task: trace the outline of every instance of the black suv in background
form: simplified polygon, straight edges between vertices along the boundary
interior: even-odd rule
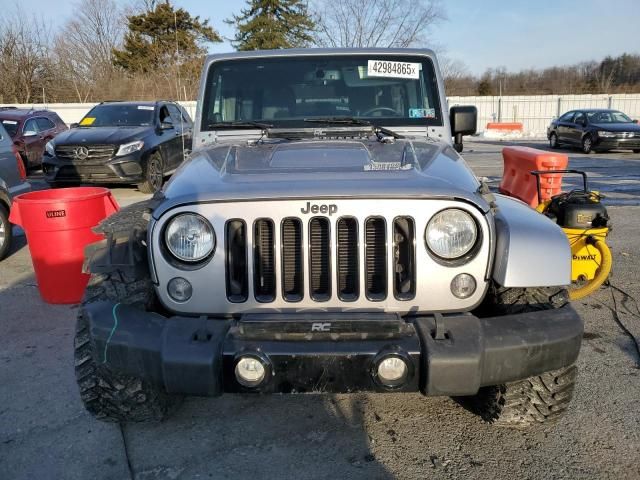
[[[24,164],[25,169],[40,168],[46,143],[60,133],[68,129],[67,125],[63,121],[55,112],[48,110],[25,109],[13,107],[0,107],[0,122],[11,138]]]
[[[608,109],[589,109],[587,110],[577,110],[569,111],[553,121],[548,128],[547,135],[551,148],[557,148],[563,144],[577,146],[586,154],[593,152],[615,149],[631,149],[635,153],[640,153],[640,125],[622,112]]]
[[[158,101],[154,102],[103,102],[89,111],[78,124],[72,124],[72,129],[58,136],[47,144],[43,160],[43,169],[47,182],[54,186],[65,184],[90,183],[122,183],[137,184],[142,193],[154,193],[162,187],[165,177],[173,173],[182,162],[192,146],[192,120],[184,108],[175,102]]]

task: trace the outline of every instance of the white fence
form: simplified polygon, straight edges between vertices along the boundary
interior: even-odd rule
[[[622,111],[634,119],[640,119],[640,94],[620,94],[610,95],[603,94],[599,95],[555,95],[533,96],[501,96],[448,97],[449,106],[458,105],[475,105],[478,110],[478,130],[483,132],[488,122],[522,122],[525,135],[545,137],[548,126],[551,120],[570,110],[585,108],[610,108]]]
[[[65,123],[69,124],[79,122],[88,111],[98,103],[56,103],[54,104],[8,104],[5,106],[15,106],[21,108],[43,109],[44,108],[55,111],[62,119]],[[188,101],[186,102],[179,102],[189,113],[193,119],[195,117],[196,103],[195,101]]]
[[[478,109],[478,130],[483,131],[487,123],[496,121],[511,122],[522,122],[525,134],[529,136],[544,136],[548,125],[552,119],[569,110],[581,108],[611,108],[623,111],[632,118],[640,120],[640,94],[618,94],[612,95],[602,94],[600,95],[555,95],[533,96],[502,96],[448,97],[449,106],[458,105],[475,105]],[[63,103],[59,104],[48,104],[46,107],[57,112],[67,124],[78,122],[94,104],[78,103]],[[196,101],[180,102],[194,118],[195,115]],[[15,105],[21,107],[43,108],[42,103],[32,105]]]

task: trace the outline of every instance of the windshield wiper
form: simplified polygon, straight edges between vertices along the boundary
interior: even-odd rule
[[[265,130],[273,127],[273,125],[265,123],[250,121],[227,121],[225,122],[218,122],[212,123],[207,125],[207,128],[218,129],[235,129],[233,128],[242,129],[249,128]]]
[[[401,139],[405,137],[387,128],[378,126],[369,121],[352,117],[318,117],[316,118],[305,118],[303,122],[314,123],[341,125],[370,126],[372,129],[380,141],[382,136],[380,134],[397,139]]]

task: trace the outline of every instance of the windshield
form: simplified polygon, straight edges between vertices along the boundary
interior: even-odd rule
[[[442,125],[442,116],[438,98],[437,83],[432,62],[428,57],[395,56],[373,54],[363,55],[309,57],[259,58],[214,62],[209,69],[203,105],[202,130],[212,130],[222,122],[262,122],[278,127],[294,127],[315,128],[304,119],[344,117],[366,120],[381,125]]]
[[[94,107],[79,123],[80,126],[85,127],[120,126],[148,126],[153,124],[153,116],[155,107],[150,105],[134,105],[106,104]]]
[[[628,116],[621,112],[617,111],[595,111],[586,113],[590,123],[600,124],[605,123],[634,123]]]
[[[14,120],[2,120],[2,124],[5,129],[11,138],[15,137],[18,129],[18,122]]]

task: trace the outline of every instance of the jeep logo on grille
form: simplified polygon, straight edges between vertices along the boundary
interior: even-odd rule
[[[322,214],[327,214],[330,216],[337,212],[338,208],[336,204],[322,204],[320,205],[307,202],[305,208],[301,208],[301,213],[306,214],[312,213],[313,214],[321,213]]]

